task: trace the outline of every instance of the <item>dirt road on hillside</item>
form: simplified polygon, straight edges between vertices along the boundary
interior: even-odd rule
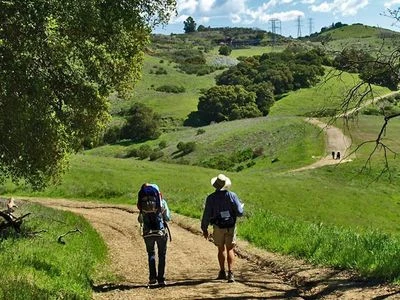
[[[291,171],[300,171],[317,168],[328,165],[333,165],[352,161],[353,157],[349,155],[349,149],[351,145],[351,140],[348,136],[344,135],[342,131],[338,128],[332,126],[322,122],[315,118],[308,118],[304,121],[319,127],[323,131],[326,136],[326,154],[324,157],[320,158],[314,163],[310,165],[299,168]],[[399,94],[399,91],[396,91],[380,96],[374,98],[366,101],[358,107],[353,108],[343,113],[337,115],[336,118],[344,118],[349,117],[356,114],[363,108],[371,104],[375,104],[384,99]],[[334,153],[340,152],[342,158],[338,160],[332,158],[332,151],[336,152]]]
[[[218,273],[216,249],[212,243],[203,239],[199,232],[199,221],[173,214],[173,221],[170,226],[172,233],[172,243],[168,243],[166,276],[168,285],[163,288],[146,289],[146,284],[148,280],[146,254],[137,219],[137,212],[131,207],[62,200],[31,200],[51,207],[70,211],[82,215],[90,221],[107,243],[112,263],[112,272],[120,279],[116,282],[94,282],[94,299],[339,299],[400,299],[400,287],[396,287],[359,280],[347,273],[335,270],[315,268],[301,261],[256,249],[243,242],[239,242],[237,249],[237,257],[235,269],[236,283],[229,283],[214,279]]]
[[[309,123],[319,127],[325,133],[326,137],[326,153],[324,157],[320,158],[314,163],[310,165],[299,168],[291,171],[300,171],[304,170],[317,168],[328,165],[333,165],[335,164],[348,162],[352,160],[351,157],[348,157],[349,153],[349,149],[351,145],[351,140],[348,136],[344,135],[342,131],[338,128],[332,126],[322,122],[317,119],[313,118],[309,118],[305,120]],[[340,152],[341,156],[341,159],[333,159],[331,152],[334,151],[335,153]]]

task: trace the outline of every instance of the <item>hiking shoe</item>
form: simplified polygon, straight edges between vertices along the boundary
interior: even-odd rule
[[[159,287],[165,287],[166,285],[166,281],[162,280],[164,281],[159,281],[158,283]]]
[[[155,279],[150,279],[148,283],[148,285],[153,285],[157,283],[157,280]]]
[[[228,278],[228,282],[235,282],[234,276],[232,272],[230,270],[228,273],[227,280]]]
[[[218,275],[217,279],[222,279],[223,280],[227,279],[226,276],[226,274],[224,270],[220,270]]]

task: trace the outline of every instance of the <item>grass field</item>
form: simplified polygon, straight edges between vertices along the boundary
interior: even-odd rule
[[[146,144],[156,149],[161,141],[166,141],[167,145],[163,150],[164,156],[158,160],[162,162],[200,165],[205,158],[211,158],[222,154],[231,155],[235,152],[249,149],[263,148],[263,156],[257,158],[252,169],[263,171],[268,170],[287,170],[299,167],[313,162],[313,156],[321,156],[324,152],[324,137],[317,128],[305,123],[302,118],[285,118],[264,117],[260,118],[240,120],[211,125],[200,128],[188,128],[163,134],[156,140],[138,144],[128,144],[110,145],[87,151],[86,154],[111,157],[123,157],[131,150]],[[184,156],[178,155],[176,145],[180,142],[196,142],[196,150]],[[270,163],[275,158],[280,158],[278,163]],[[199,129],[205,133],[198,134]]]
[[[50,187],[44,191],[34,192],[28,188],[7,183],[0,187],[0,194],[63,198],[135,205],[137,192],[142,182],[156,182],[161,188],[173,211],[196,218],[200,218],[205,197],[211,192],[210,178],[222,171],[196,166],[203,160],[219,154],[227,156],[235,151],[250,148],[263,147],[263,155],[254,159],[255,165],[238,172],[225,172],[233,181],[232,189],[245,201],[246,215],[240,222],[239,235],[260,247],[306,259],[315,263],[356,270],[367,276],[383,279],[397,280],[400,276],[400,266],[397,258],[400,253],[400,219],[399,161],[394,155],[388,155],[390,172],[382,172],[384,157],[382,149],[376,152],[371,164],[366,164],[373,145],[369,144],[359,150],[351,163],[294,173],[288,170],[312,163],[325,153],[323,136],[318,129],[306,124],[302,116],[324,110],[334,110],[343,98],[345,89],[357,82],[357,77],[344,72],[340,79],[331,79],[326,84],[290,93],[275,103],[268,117],[215,124],[199,128],[180,128],[163,134],[159,139],[145,143],[154,148],[162,141],[166,142],[163,157],[156,161],[121,158],[130,150],[141,145],[127,142],[95,148],[72,157],[70,170],[64,176],[62,184]],[[196,109],[200,89],[213,86],[215,73],[204,76],[185,75],[177,70],[174,65],[155,57],[146,56],[143,77],[128,101],[113,98],[112,109],[114,113],[126,108],[136,101],[146,103],[163,116],[181,120],[186,118],[187,114]],[[382,123],[381,117],[361,116],[348,128],[338,121],[336,125],[352,136],[354,150],[362,141],[375,139]],[[400,122],[394,119],[386,133],[385,140],[395,152],[400,152]],[[181,94],[158,93],[153,89],[164,84],[184,85],[186,92]],[[196,151],[184,156],[176,155],[176,145],[180,142],[196,142]],[[233,56],[261,54],[262,47],[234,51]],[[374,87],[376,95],[384,95],[389,90],[379,87]],[[158,75],[154,74],[161,66],[168,74]]]
[[[0,279],[3,283],[0,288],[0,299],[91,299],[91,284],[99,270],[105,270],[107,249],[99,235],[88,223],[84,218],[73,214],[26,203],[20,203],[17,213],[31,212],[32,214],[26,218],[22,226],[22,234],[17,235],[12,231],[2,235],[0,242]],[[63,238],[64,244],[57,243],[57,237],[77,228],[81,230],[82,234],[69,234]],[[35,235],[29,236],[30,232],[45,231]]]
[[[126,101],[119,99],[112,99],[112,112],[117,112],[123,109],[127,109],[135,102],[145,103],[151,107],[163,117],[167,117],[184,120],[190,112],[197,110],[197,104],[201,89],[205,88],[209,88],[215,84],[214,78],[215,73],[202,76],[190,75],[181,72],[177,69],[175,64],[153,56],[146,56],[145,59],[142,78],[137,84],[130,98]],[[162,92],[157,91],[154,89],[163,85],[170,85],[183,86],[186,90],[186,92],[178,94]],[[166,74],[155,74],[160,67],[168,73]]]
[[[333,52],[340,51],[345,48],[353,47],[367,51],[373,54],[379,51],[384,54],[388,54],[397,48],[399,44],[399,36],[398,32],[393,31],[376,27],[367,26],[359,24],[351,25],[327,31],[321,34],[321,36],[329,36],[331,40],[324,44],[326,48]]]
[[[270,112],[271,115],[292,115],[303,116],[312,113],[316,113],[326,111],[334,111],[339,109],[340,105],[348,90],[359,82],[359,78],[356,74],[352,74],[345,72],[340,73],[330,68],[326,68],[326,76],[321,78],[320,83],[313,87],[306,89],[301,89],[289,93],[284,97],[275,103]],[[386,88],[378,86],[373,86],[374,93],[374,97],[385,95],[391,91]],[[349,108],[353,107],[351,104]]]

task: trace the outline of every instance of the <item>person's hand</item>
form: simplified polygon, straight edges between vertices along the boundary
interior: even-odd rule
[[[208,231],[203,231],[203,237],[206,239],[208,239],[209,233],[208,235]]]

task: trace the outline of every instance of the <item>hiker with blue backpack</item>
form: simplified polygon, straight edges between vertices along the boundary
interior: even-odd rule
[[[137,207],[139,210],[139,215],[138,220],[142,227],[142,233],[145,243],[148,256],[149,274],[149,286],[158,284],[160,286],[166,286],[165,275],[166,256],[168,237],[171,239],[171,235],[167,223],[170,219],[170,211],[168,207],[167,202],[163,197],[158,186],[156,184],[144,183],[141,187],[138,193],[138,198]],[[156,264],[155,245],[157,245],[158,255],[158,274],[157,271]]]
[[[228,190],[231,186],[231,180],[223,174],[219,174],[218,176],[211,179],[211,184],[216,190],[206,198],[205,206],[201,222],[201,227],[204,238],[208,239],[209,236],[208,229],[209,224],[213,225],[213,239],[214,243],[218,248],[218,259],[220,270],[217,279],[229,280],[227,282],[233,282],[235,281],[233,273],[234,253],[234,248],[236,244],[236,219],[243,215],[243,206],[244,206],[238,196],[233,192]],[[227,274],[225,270],[225,258],[227,260],[228,272]]]

